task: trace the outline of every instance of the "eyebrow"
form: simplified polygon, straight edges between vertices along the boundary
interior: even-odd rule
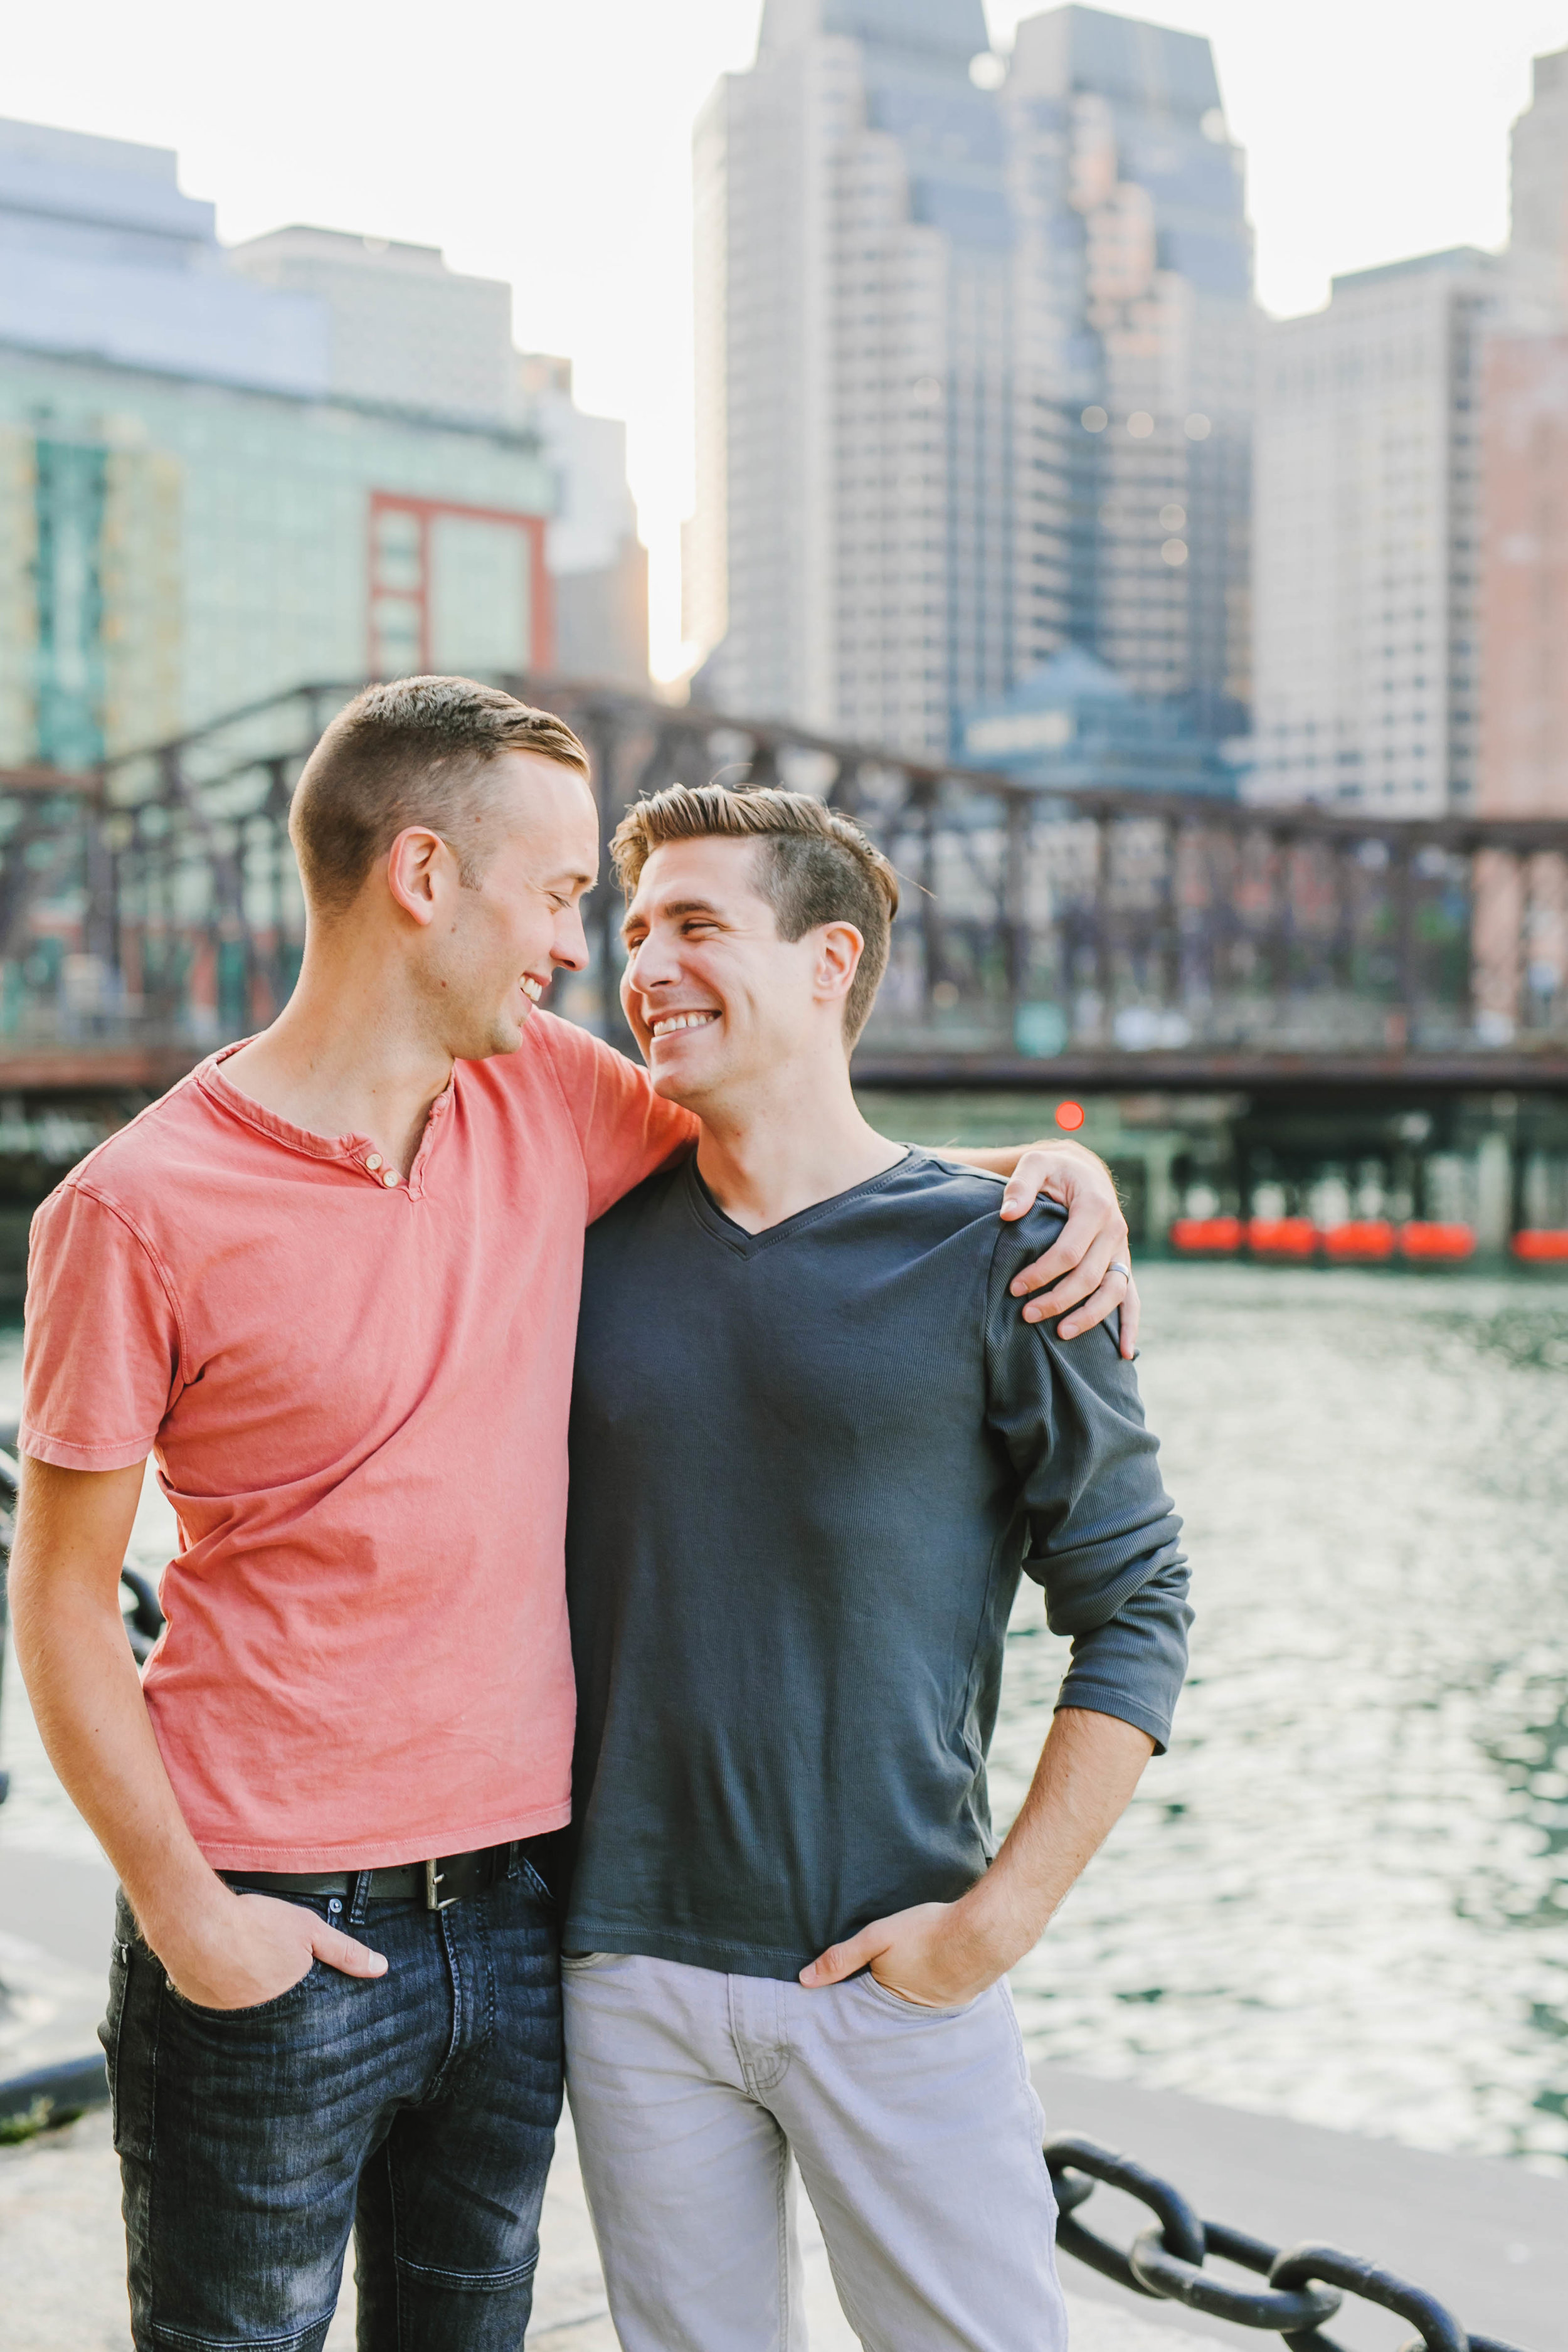
[[[695,913],[712,915],[722,919],[721,909],[711,902],[700,898],[664,902],[655,910],[667,916],[680,917]],[[646,923],[648,919],[646,915],[636,915],[629,911],[621,927],[624,937],[635,925]]]

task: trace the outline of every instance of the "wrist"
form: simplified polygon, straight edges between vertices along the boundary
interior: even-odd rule
[[[200,1875],[194,1874],[178,1885],[127,1892],[132,1912],[146,1942],[171,1971],[177,1974],[183,1962],[189,1962],[226,1941],[238,1899],[216,1873],[204,1866]]]
[[[1047,1924],[1048,1914],[1038,1914],[1037,1906],[1020,1902],[999,1880],[994,1866],[954,1906],[955,1921],[979,1968],[997,1977],[1008,1971],[1033,1948]]]

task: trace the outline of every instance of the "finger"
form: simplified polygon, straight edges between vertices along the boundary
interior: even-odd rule
[[[1005,1185],[999,1214],[1005,1220],[1014,1220],[1026,1213],[1043,1192],[1058,1200],[1066,1200],[1068,1189],[1066,1179],[1054,1155],[1035,1148],[1024,1152]]]
[[[1013,1296],[1024,1297],[1071,1273],[1097,1245],[1102,1254],[1100,1274],[1113,1256],[1127,1255],[1127,1230],[1120,1216],[1110,1222],[1100,1205],[1090,1201],[1079,1201],[1071,1205],[1065,1226],[1043,1255],[1014,1277],[1010,1286]]]
[[[866,1967],[884,1945],[872,1926],[843,1943],[831,1946],[800,1973],[800,1982],[809,1989],[817,1989],[839,1982]]]
[[[317,1925],[311,1937],[311,1949],[317,1958],[342,1973],[354,1978],[374,1979],[385,1974],[388,1963],[385,1957],[340,1931],[324,1925]]]
[[[1131,1361],[1136,1357],[1138,1331],[1141,1318],[1141,1301],[1135,1280],[1130,1276],[1121,1309],[1120,1328],[1120,1350],[1124,1360]]]
[[[1023,1311],[1025,1321],[1034,1321],[1057,1318],[1093,1294],[1105,1281],[1116,1258],[1115,1248],[1108,1236],[1099,1236],[1078,1264],[1058,1278],[1047,1290],[1032,1297]]]
[[[1075,1308],[1071,1316],[1058,1324],[1058,1338],[1063,1340],[1069,1340],[1096,1327],[1119,1309],[1128,1284],[1128,1277],[1118,1272],[1110,1272],[1101,1285]]]

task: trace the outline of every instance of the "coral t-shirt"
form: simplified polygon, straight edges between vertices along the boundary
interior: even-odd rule
[[[416,1860],[545,1832],[568,1820],[574,1700],[563,1579],[567,1419],[585,1226],[696,1135],[692,1118],[653,1094],[642,1071],[581,1029],[535,1012],[514,1055],[461,1064],[434,1108],[408,1181],[391,1184],[369,1139],[299,1130],[238,1092],[216,1055],[83,1161],[37,1211],[30,1246],[21,1451],[61,1467],[109,1472],[153,1457],[180,1526],[180,1549],[163,1580],[167,1630],[145,1671],[146,1705],[178,1801],[205,1857],[217,1868],[315,1870]]]

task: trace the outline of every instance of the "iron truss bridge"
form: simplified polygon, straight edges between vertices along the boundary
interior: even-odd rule
[[[1047,793],[973,771],[566,679],[515,678],[508,686],[566,716],[592,748],[605,838],[637,793],[674,782],[778,782],[820,793],[866,824],[904,878],[891,966],[856,1062],[862,1083],[929,1087],[1410,1093],[1568,1089],[1568,822],[1458,817],[1405,821],[1129,792]],[[0,773],[0,1097],[144,1090],[168,1083],[214,1044],[264,1025],[286,999],[299,968],[304,914],[285,824],[302,761],[353,685],[321,683],[272,698],[185,736],[77,775],[48,770]],[[619,907],[608,887],[593,901],[595,969],[560,989],[561,1008],[629,1046],[616,997]]]

